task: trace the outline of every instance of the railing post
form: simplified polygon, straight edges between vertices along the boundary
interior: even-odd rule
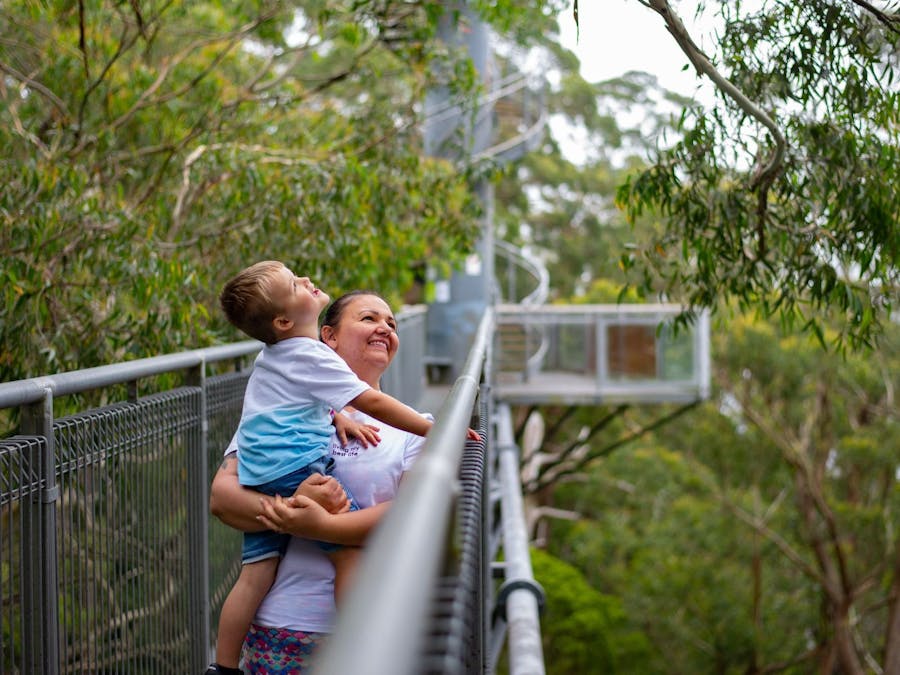
[[[497,593],[496,604],[499,614],[508,626],[508,648],[509,672],[513,675],[544,675],[545,671],[541,639],[539,615],[544,603],[544,591],[533,577],[521,490],[519,449],[515,444],[512,435],[511,413],[508,406],[500,405],[496,411],[498,468],[502,495],[501,509],[505,580]]]
[[[600,393],[609,382],[609,373],[608,369],[609,359],[609,346],[607,342],[606,325],[606,319],[599,314],[597,314],[594,319],[596,358],[596,374],[595,372],[596,391]]]
[[[209,564],[208,423],[205,359],[200,364],[189,371],[187,377],[187,385],[199,388],[199,399],[197,413],[197,424],[191,427],[191,435],[187,443],[187,483],[189,606],[188,628],[191,636],[191,666],[194,673],[202,673],[208,664],[210,636],[209,581]]]
[[[32,634],[23,636],[28,669],[35,674],[56,675],[60,672],[60,638],[58,600],[58,557],[56,535],[56,505],[59,495],[59,488],[56,482],[55,446],[53,431],[53,393],[46,387],[44,398],[33,405],[23,407],[20,429],[23,435],[44,437],[44,441],[29,458],[32,479],[39,480],[39,489],[34,492],[28,505],[30,516],[27,527],[27,540],[23,554],[23,597],[26,631]]]

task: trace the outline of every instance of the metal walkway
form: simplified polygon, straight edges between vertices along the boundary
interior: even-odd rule
[[[0,410],[19,420],[14,434],[0,440],[0,671],[6,674],[112,672],[139,674],[202,672],[210,655],[217,611],[239,568],[239,536],[208,516],[208,486],[239,417],[245,382],[259,343],[245,342],[0,385]],[[543,592],[531,576],[519,471],[509,409],[519,392],[541,383],[557,383],[533,399],[573,398],[572,377],[592,381],[594,397],[611,382],[575,373],[566,379],[543,371],[527,352],[519,355],[536,368],[517,374],[498,368],[508,355],[495,350],[502,344],[500,325],[516,325],[511,317],[486,312],[461,375],[450,388],[424,387],[424,311],[417,309],[398,316],[404,351],[417,357],[395,361],[383,382],[396,396],[437,408],[437,420],[421,458],[403,485],[390,512],[367,549],[359,584],[349,598],[317,674],[492,673],[504,642],[512,674],[543,673],[538,612]],[[651,393],[658,370],[646,368],[620,385]],[[675,379],[701,396],[704,361],[693,359],[693,376]],[[702,353],[703,333],[698,331],[674,353]],[[626,363],[620,345],[594,363]],[[479,428],[485,441],[475,444],[463,441],[467,425]],[[578,325],[598,325],[602,311],[581,312]],[[534,341],[534,348],[552,362],[545,341]],[[651,344],[645,338],[632,344],[643,351]],[[653,343],[666,332],[653,328]],[[532,321],[540,312],[523,315]]]
[[[258,343],[246,342],[0,385],[0,406],[8,420],[19,419],[13,434],[0,439],[0,571],[0,671],[8,675],[111,672],[135,674],[202,672],[209,658],[218,608],[239,567],[239,536],[208,516],[208,485],[239,417],[243,390]],[[493,673],[495,652],[517,593],[494,579],[494,557],[503,547],[508,561],[513,559],[513,547],[503,544],[505,523],[517,521],[506,504],[495,504],[499,488],[490,397],[481,396],[493,320],[486,315],[463,375],[445,397],[425,451],[368,551],[358,587],[377,596],[350,597],[331,644],[352,646],[332,649],[317,672],[344,672],[343,659],[358,659],[351,669],[358,673]],[[385,378],[387,386],[405,388],[417,399],[423,395],[423,361],[396,362]],[[405,349],[425,342],[421,311],[398,316]],[[464,443],[465,428],[474,423],[487,442]],[[351,624],[355,617],[366,617],[364,629]],[[504,487],[504,493],[519,493],[517,485]],[[505,608],[496,612],[497,598]]]

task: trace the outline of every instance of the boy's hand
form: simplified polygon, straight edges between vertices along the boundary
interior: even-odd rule
[[[359,424],[347,416],[341,413],[335,413],[333,420],[338,439],[342,446],[346,446],[349,437],[355,437],[364,448],[377,445],[380,441],[380,437],[377,433],[381,428],[367,424]]]
[[[482,440],[480,434],[476,431],[468,427],[467,432],[467,440],[475,441],[477,442]]]
[[[312,475],[303,481],[294,492],[294,497],[305,497],[318,504],[330,513],[342,513],[350,510],[350,501],[340,483],[335,478],[316,473]]]

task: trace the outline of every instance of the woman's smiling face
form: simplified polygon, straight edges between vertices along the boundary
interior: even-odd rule
[[[399,338],[397,334],[397,323],[392,311],[385,301],[375,295],[359,295],[352,298],[342,311],[337,326],[322,326],[322,340],[345,360],[353,371],[365,380],[369,374],[380,377],[391,362],[399,347]]]

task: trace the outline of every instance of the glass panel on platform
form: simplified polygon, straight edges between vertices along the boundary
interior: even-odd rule
[[[657,358],[656,329],[653,325],[627,324],[609,324],[606,328],[607,360],[607,373],[610,380],[657,379]]]
[[[667,381],[691,381],[694,377],[694,337],[692,328],[682,327],[675,331],[672,326],[667,325],[662,328],[659,341],[660,345],[659,353],[661,362],[660,373],[660,379]]]

